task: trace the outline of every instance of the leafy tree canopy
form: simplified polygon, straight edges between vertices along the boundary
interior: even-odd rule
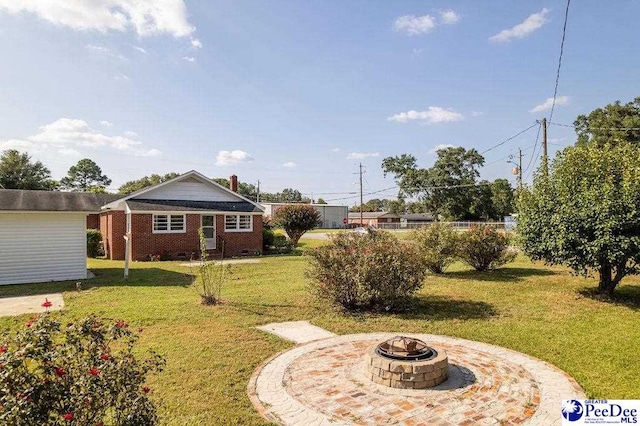
[[[431,168],[418,168],[416,158],[411,155],[406,154],[396,157],[386,157],[381,164],[385,175],[390,174],[394,175],[402,193],[411,196],[416,196],[423,202],[425,209],[448,220],[457,219],[477,219],[487,215],[489,210],[486,205],[491,197],[484,189],[480,189],[474,186],[479,175],[478,169],[484,164],[484,158],[475,149],[467,150],[461,147],[451,147],[437,150],[437,160]]]
[[[107,176],[102,174],[101,168],[91,159],[86,158],[81,160],[75,165],[71,166],[66,176],[62,178],[60,182],[62,187],[71,191],[92,192],[104,192],[105,188],[113,182]]]
[[[590,144],[567,148],[557,155],[550,168],[548,177],[541,173],[536,174],[533,189],[523,189],[518,200],[518,229],[524,251],[534,260],[542,260],[550,264],[560,264],[569,266],[577,273],[588,276],[594,271],[599,277],[599,292],[612,294],[616,287],[625,276],[640,273],[640,162],[640,144],[618,143],[613,144]]]
[[[283,228],[295,246],[304,233],[317,227],[320,220],[320,212],[310,205],[304,204],[289,204],[277,208],[272,219],[276,225]]]
[[[318,204],[329,204],[322,198],[317,198],[319,199],[315,202]]]
[[[640,143],[640,96],[630,102],[623,104],[617,101],[602,108],[596,109],[587,115],[582,115],[578,116],[574,123],[575,129],[578,136],[577,145],[596,144],[596,145],[615,144],[625,142]]]
[[[39,161],[32,162],[30,156],[26,153],[21,153],[16,150],[5,150],[0,157],[0,188],[11,189],[38,190],[53,190],[57,189],[58,183],[51,179],[51,174],[49,170],[44,164]]]
[[[173,172],[163,175],[153,174],[149,176],[145,176],[139,179],[135,180],[129,181],[120,186],[118,191],[122,194],[130,194],[150,186],[156,185],[179,176],[180,174]]]

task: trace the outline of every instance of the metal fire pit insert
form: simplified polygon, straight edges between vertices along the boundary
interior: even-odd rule
[[[405,336],[396,336],[375,346],[368,351],[365,357],[365,371],[369,378],[376,383],[394,388],[409,389],[422,389],[432,387],[442,383],[448,379],[448,358],[444,350],[429,347],[426,343],[420,340]]]

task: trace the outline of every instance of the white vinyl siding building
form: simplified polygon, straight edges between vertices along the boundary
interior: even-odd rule
[[[0,285],[82,279],[87,279],[86,254],[86,214],[77,212],[0,212]]]
[[[320,214],[320,228],[331,229],[344,227],[344,221],[348,216],[348,206],[321,204],[308,204],[315,208]],[[286,203],[261,203],[265,210],[265,216],[273,216],[278,207],[288,204]]]

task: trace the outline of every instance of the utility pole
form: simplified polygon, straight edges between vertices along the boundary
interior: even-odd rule
[[[546,118],[543,118],[542,121],[543,138],[542,142],[543,148],[543,159],[542,157],[543,164],[543,168],[545,175],[548,175],[548,155],[547,132],[547,122]]]
[[[360,226],[364,226],[363,223],[363,188],[362,169],[362,165],[363,164],[359,163],[359,176],[360,196]]]
[[[256,202],[259,203],[260,201],[260,180],[258,180],[257,183],[257,187]]]
[[[522,183],[523,185],[522,178],[522,173],[523,175],[522,166],[522,151],[519,147],[519,164],[518,168],[519,174],[518,180],[519,178],[519,187],[522,188]]]

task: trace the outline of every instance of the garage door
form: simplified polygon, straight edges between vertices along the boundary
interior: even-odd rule
[[[86,215],[81,213],[0,213],[0,285],[7,284],[70,280],[86,278]]]

